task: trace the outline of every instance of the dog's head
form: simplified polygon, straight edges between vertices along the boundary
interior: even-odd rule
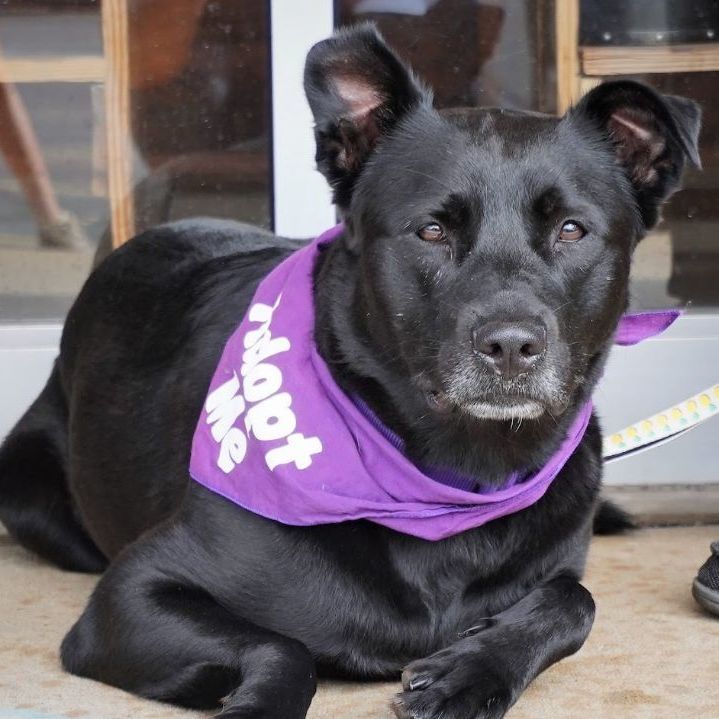
[[[490,109],[435,111],[430,94],[369,26],[360,26],[317,44],[308,55],[304,86],[315,118],[318,166],[328,180],[347,226],[344,249],[355,258],[354,319],[394,378],[403,377],[436,414],[459,413],[474,420],[492,421],[562,415],[583,386],[592,383],[627,302],[630,259],[638,240],[657,222],[660,204],[677,188],[686,160],[699,164],[697,149],[700,113],[693,101],[659,94],[642,84],[626,81],[605,83],[592,91],[563,117]]]

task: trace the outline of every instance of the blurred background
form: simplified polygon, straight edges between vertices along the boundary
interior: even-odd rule
[[[687,172],[685,187],[666,207],[662,224],[641,244],[633,271],[633,308],[682,307],[688,313],[666,337],[616,354],[598,398],[607,428],[612,431],[717,382],[714,357],[719,347],[719,103],[719,0],[634,0],[311,0],[0,0],[0,396],[0,435],[4,434],[42,383],[55,352],[62,320],[93,263],[137,232],[161,222],[200,214],[234,218],[295,236],[311,236],[334,221],[327,192],[313,167],[311,121],[301,90],[302,62],[309,47],[336,27],[371,20],[434,89],[438,107],[493,105],[560,114],[600,80],[632,76],[665,92],[692,97],[705,108],[701,153],[704,170]],[[717,481],[713,451],[716,429],[707,425],[681,441],[610,470],[610,481],[620,484],[712,483]]]

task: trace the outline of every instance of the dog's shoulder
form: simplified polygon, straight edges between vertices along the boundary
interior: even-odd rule
[[[160,262],[173,261],[174,267],[181,258],[184,265],[200,262],[205,262],[214,258],[248,254],[263,251],[289,252],[304,245],[307,240],[296,240],[278,236],[260,227],[231,220],[200,217],[180,220],[156,226],[136,236],[107,258],[100,266],[106,265],[111,267],[142,258],[143,261]]]
[[[138,235],[106,257],[90,275],[68,315],[61,343],[62,364],[67,369],[71,368],[78,353],[101,353],[95,346],[100,342],[105,363],[109,349],[118,358],[129,352],[143,362],[136,337],[154,336],[153,353],[174,346],[195,327],[193,341],[214,345],[224,340],[242,316],[258,282],[285,258],[307,241],[278,237],[260,228],[228,220],[197,218],[157,226]],[[207,335],[215,329],[218,337]]]
[[[307,240],[294,240],[277,236],[259,227],[230,220],[206,218],[192,218],[156,226],[136,236],[106,257],[93,271],[82,290],[73,309],[92,305],[93,313],[105,303],[106,298],[112,297],[113,306],[159,300],[164,294],[174,295],[201,287],[204,278],[231,275],[235,279],[250,278],[267,272],[293,251],[305,244]]]

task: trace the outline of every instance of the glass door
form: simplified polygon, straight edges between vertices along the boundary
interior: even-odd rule
[[[4,434],[42,385],[54,356],[64,314],[92,265],[127,233],[180,217],[201,214],[238,218],[298,237],[316,234],[335,222],[324,181],[314,169],[311,119],[302,91],[302,70],[307,50],[336,26],[371,20],[434,88],[438,106],[492,105],[557,113],[602,79],[631,75],[667,92],[691,96],[704,106],[705,118],[701,147],[704,170],[687,173],[686,188],[667,205],[661,226],[641,243],[633,269],[632,308],[682,307],[686,315],[664,336],[639,347],[616,351],[596,398],[605,429],[610,433],[718,382],[713,358],[719,348],[719,215],[719,114],[711,94],[719,74],[718,4],[707,0],[678,3],[650,0],[629,3],[592,0],[363,0],[246,0],[6,0],[0,8],[0,81],[26,148],[25,165],[5,147],[0,154],[0,379],[5,402],[0,409],[0,435]],[[673,443],[609,467],[608,481],[623,484],[714,482],[713,441],[717,428],[710,422]]]
[[[55,355],[64,316],[93,265],[132,234],[162,222],[198,215],[232,218],[272,228],[270,0],[6,0],[0,4],[0,396],[0,436],[4,436],[44,383]]]

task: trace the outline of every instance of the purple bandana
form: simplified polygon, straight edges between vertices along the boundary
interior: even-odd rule
[[[537,473],[524,477],[511,476],[502,489],[489,491],[449,473],[426,473],[404,456],[401,441],[379,422],[361,402],[353,402],[337,385],[315,347],[312,272],[320,247],[334,240],[344,229],[339,224],[287,258],[259,284],[247,314],[226,344],[211,384],[193,440],[190,473],[194,480],[252,512],[289,525],[312,525],[367,519],[397,531],[430,540],[442,539],[523,509],[539,500],[582,440],[592,412],[591,401],[580,410],[560,448]],[[632,344],[662,331],[676,319],[676,311],[626,316],[621,322],[615,340],[620,344]]]

